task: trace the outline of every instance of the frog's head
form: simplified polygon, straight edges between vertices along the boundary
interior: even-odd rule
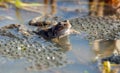
[[[70,29],[71,28],[71,24],[70,24],[69,20],[65,20],[65,21],[60,22],[60,24],[63,28]]]
[[[53,29],[54,34],[58,35],[56,36],[68,35],[70,32],[71,25],[69,21],[70,20],[64,20],[66,21],[58,22],[57,24]]]
[[[55,26],[55,30],[59,31],[66,30],[71,28],[71,24],[70,24],[69,20],[64,20],[66,21],[58,22],[59,23]]]

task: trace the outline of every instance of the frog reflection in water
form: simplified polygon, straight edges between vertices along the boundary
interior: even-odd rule
[[[62,57],[59,57],[59,52],[64,54],[70,50],[71,50],[71,45],[68,36],[64,36],[64,37],[58,39],[56,38],[54,40],[55,43],[56,43],[56,45],[53,45],[61,49],[58,49],[56,50],[56,53],[55,53],[55,50],[52,50],[52,51],[48,52],[48,55],[50,53],[52,54],[53,53],[52,57],[54,59],[54,57],[58,57],[58,59],[64,58],[65,56],[64,55]],[[30,72],[31,70],[42,70],[42,69],[44,70],[43,68],[45,67],[41,65],[41,63],[39,63],[40,61],[38,61],[38,63],[37,62],[31,66],[30,66],[28,68],[25,69],[29,70]],[[57,63],[55,62],[55,60],[51,60],[52,62],[51,63],[54,64],[55,63],[55,65],[57,65]],[[67,60],[65,60],[66,64],[63,63],[63,66],[67,64]],[[59,62],[62,62],[61,60],[58,61],[58,64]],[[47,63],[47,61],[49,61],[49,57],[48,60],[45,61]],[[46,67],[46,65],[45,66],[46,68],[45,69],[50,69]],[[38,60],[40,60],[38,59]],[[55,53],[55,54],[54,53]],[[44,58],[43,59],[44,59]],[[62,63],[61,63],[62,64]],[[68,63],[69,64],[69,63]],[[58,66],[59,67],[59,66]],[[50,68],[51,68],[51,67]]]
[[[68,36],[72,31],[72,33],[75,32],[75,31],[71,29],[71,25],[68,20],[65,21],[59,22],[55,25],[54,25],[51,27],[47,27],[47,29],[44,29],[40,30],[41,27],[39,27],[37,31],[34,31],[35,33],[36,34],[43,37],[44,39],[49,40],[50,40],[56,43],[56,45],[55,46],[60,48],[62,48],[58,50],[64,53],[70,50],[71,50],[71,46]],[[35,68],[39,70],[41,67],[41,66],[39,63],[34,66],[36,67],[32,66],[27,69],[29,70],[34,69]],[[33,24],[31,25],[36,26],[39,26],[41,25],[37,23],[39,25],[36,25],[36,23],[35,21],[35,25]]]
[[[32,20],[30,25],[35,26],[40,26],[37,31],[33,31],[38,35],[39,35],[48,40],[52,40],[53,42],[57,43],[58,46],[61,46],[65,51],[66,49],[66,51],[71,49],[71,47],[68,37],[69,34],[79,34],[79,32],[78,32],[73,29],[71,29],[71,25],[69,21],[70,20],[64,20],[66,21],[59,22],[53,25],[53,26],[54,27],[50,27],[49,29],[49,27],[46,29],[44,29],[40,30],[41,26],[40,27],[41,23],[37,23],[39,22],[35,23],[37,22],[33,23],[34,19],[33,18],[33,22]],[[49,23],[49,25],[52,25],[52,24]],[[43,22],[45,23],[47,22]],[[44,24],[46,25],[48,24]]]
[[[119,62],[119,58],[118,58],[120,54],[119,52],[120,50],[120,40],[95,40],[93,43],[93,49],[95,52],[97,56],[98,60],[103,60],[101,61],[106,60],[108,60],[111,64],[111,60],[113,62],[114,60],[114,63],[118,63]],[[120,64],[117,64],[115,69],[113,69],[109,72],[108,72],[103,71],[106,69],[101,69],[103,70],[102,73],[119,73],[119,67],[116,67]],[[117,54],[117,56],[110,56],[114,54]]]
[[[49,29],[45,30],[43,30],[36,32],[35,33],[42,36],[42,37],[46,39],[51,40],[57,44],[55,46],[60,48],[62,49],[59,49],[60,52],[65,53],[70,50],[71,50],[71,46],[70,41],[68,35],[70,34],[70,30],[71,26],[70,24],[65,24],[69,22],[68,21],[64,21],[66,22],[59,23],[53,27]],[[34,68],[40,70],[41,70],[41,66],[38,62],[38,64],[33,65],[35,66],[30,66],[30,67],[26,69],[30,70],[33,70]]]

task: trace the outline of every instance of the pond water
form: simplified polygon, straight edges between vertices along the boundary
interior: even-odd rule
[[[81,36],[75,35],[70,35],[67,39],[68,43],[70,43],[69,47],[70,49],[67,48],[67,51],[63,52],[65,55],[67,59],[66,60],[70,63],[63,65],[65,66],[60,67],[56,67],[48,69],[42,70],[26,70],[26,68],[31,64],[25,59],[10,59],[6,57],[0,56],[0,73],[35,73],[100,73],[97,63],[95,62],[94,61],[96,54],[97,53],[93,51],[93,44],[97,43],[98,44],[100,43],[98,42],[91,42],[85,39]],[[28,21],[37,16],[39,16],[43,14],[52,14],[54,16],[58,16],[63,18],[61,19],[69,19],[77,17],[88,16],[89,14],[89,8],[88,1],[86,0],[58,0],[57,3],[57,7],[53,8],[49,6],[47,7],[40,7],[40,11],[41,10],[39,13],[23,10],[14,8],[11,4],[10,6],[11,7],[7,9],[3,8],[0,8],[0,16],[2,16],[2,19],[0,21],[0,27],[11,24],[15,23],[18,24],[26,25],[27,26]],[[42,4],[42,0],[36,0],[36,2],[41,2]],[[107,41],[108,45],[112,42],[111,41]],[[105,46],[107,45],[102,44]],[[26,0],[25,0],[26,2],[28,1]],[[45,9],[45,13],[44,11]],[[85,4],[82,4],[83,3]]]

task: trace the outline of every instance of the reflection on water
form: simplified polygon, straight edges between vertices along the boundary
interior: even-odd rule
[[[15,11],[17,17],[20,22],[20,23],[24,23],[23,22],[20,12],[20,9],[16,8]]]
[[[35,50],[40,50],[33,47],[32,50],[30,50],[28,49],[20,53],[21,57],[24,57],[28,59],[33,62],[26,63],[23,63],[24,60],[23,59],[14,63],[14,64],[13,63],[9,61],[4,63],[2,60],[0,67],[0,72],[8,73],[7,72],[9,71],[5,69],[9,69],[12,73],[15,73],[19,71],[23,73],[26,73],[26,71],[24,72],[23,68],[27,68],[28,70],[41,70],[46,69],[46,71],[42,71],[42,73],[54,73],[58,72],[63,73],[86,73],[84,72],[93,73],[97,73],[99,72],[98,67],[96,71],[96,66],[93,64],[91,64],[91,60],[95,57],[93,54],[100,55],[102,59],[103,58],[111,56],[112,54],[117,52],[119,55],[119,40],[96,40],[92,42],[93,44],[94,45],[89,45],[89,44],[88,40],[85,40],[77,37],[73,35],[70,35],[70,37],[67,36],[60,39],[54,39],[53,42],[55,43],[48,42],[44,41],[46,45],[43,46],[37,45],[37,47],[42,49],[42,50],[41,54],[40,52]],[[102,16],[109,15],[113,15],[114,13],[118,13],[119,9],[119,3],[117,6],[113,4],[112,3],[112,7],[109,2],[107,6],[104,2],[105,1],[99,0],[89,0],[90,2],[91,3],[86,2],[85,4],[82,4],[82,1],[64,1],[58,0],[56,3],[56,0],[52,0],[55,2],[49,2],[53,5],[49,5],[48,0],[44,0],[46,5],[44,6],[39,8],[41,14],[34,13],[32,12],[28,12],[20,9],[15,11],[14,12],[14,8],[11,8],[7,10],[4,10],[0,9],[1,12],[0,12],[2,16],[7,15],[5,16],[9,16],[15,19],[16,20],[1,20],[1,24],[0,26],[6,25],[12,23],[22,23],[26,24],[28,21],[34,17],[41,15],[46,16],[46,15],[57,16],[63,17],[63,19],[68,19],[80,16],[85,16],[89,14],[92,15]],[[5,50],[1,49],[3,50],[0,52],[4,52],[4,55],[9,58],[11,58],[12,55],[13,59],[16,55],[16,52],[13,52],[17,49],[7,50],[11,47],[8,47],[4,49],[7,49]],[[115,68],[111,73],[118,73],[119,68]],[[72,60],[73,63],[68,65],[67,61],[70,60]],[[48,43],[52,43],[49,45],[53,47],[43,49],[48,46]],[[18,42],[16,41],[18,44],[11,46],[14,47],[17,45],[20,45],[21,47],[19,40]],[[67,65],[61,68],[57,68],[60,66],[60,67],[64,65]],[[93,47],[94,52],[92,52],[91,46]],[[12,64],[14,68],[10,68]],[[10,41],[6,44],[10,44],[11,43]],[[25,44],[27,43],[23,41],[24,45]],[[3,47],[7,47],[6,46],[3,45]],[[70,59],[67,60],[66,57]],[[5,56],[4,59],[6,60]],[[39,73],[39,71],[38,72],[35,73]],[[87,8],[89,7],[90,9]],[[55,48],[57,49],[52,49]],[[30,72],[33,73],[35,72]],[[11,57],[10,55],[11,53]]]
[[[68,51],[72,49],[72,47],[70,43],[69,37],[67,36],[57,39],[52,40],[56,43],[57,43],[58,46],[62,47],[63,52],[64,51]]]
[[[112,56],[110,55],[115,54],[119,55],[120,53],[120,40],[95,40],[93,43],[93,50],[95,51],[96,55],[101,55],[102,58]]]
[[[89,3],[90,7],[89,5],[90,11],[90,15],[94,16],[93,15],[101,16],[110,15],[119,14],[120,1],[118,0],[107,0],[109,1],[101,0],[88,0],[91,2]]]
[[[115,45],[115,41],[113,40],[95,40],[93,43],[93,50],[95,51],[96,55],[100,55],[100,53],[102,57],[107,57],[112,55],[114,50],[116,49]]]
[[[44,10],[44,11],[42,15],[46,15],[44,16],[49,15],[55,15],[56,13],[57,8],[56,10],[57,7],[56,0],[48,0],[44,0],[44,5],[45,3]],[[50,6],[51,11],[49,12],[48,10]],[[50,1],[50,5],[49,6],[49,1]]]
[[[95,52],[97,57],[98,55],[99,59],[103,59],[103,58],[106,58],[112,56],[113,54],[115,54],[119,56],[120,54],[119,51],[120,51],[120,46],[119,45],[120,45],[120,40],[96,40],[93,42],[93,49]],[[119,64],[118,65],[116,65],[116,67],[112,69],[110,73],[119,73]],[[104,71],[104,69],[102,69],[103,70],[102,73],[106,73],[106,71]],[[114,59],[116,58],[114,57],[113,60],[115,61]],[[108,71],[107,73],[109,73]],[[118,59],[119,62],[119,59]],[[112,68],[112,65],[111,65]],[[112,60],[111,61],[112,61]],[[117,61],[117,60],[116,60]]]

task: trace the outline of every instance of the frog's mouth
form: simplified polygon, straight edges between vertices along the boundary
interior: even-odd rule
[[[66,35],[70,34],[70,29],[64,29],[60,31],[62,35]]]
[[[69,35],[70,33],[71,25],[69,21],[70,20],[66,20],[62,22],[61,22],[63,29],[58,32],[62,35]]]

